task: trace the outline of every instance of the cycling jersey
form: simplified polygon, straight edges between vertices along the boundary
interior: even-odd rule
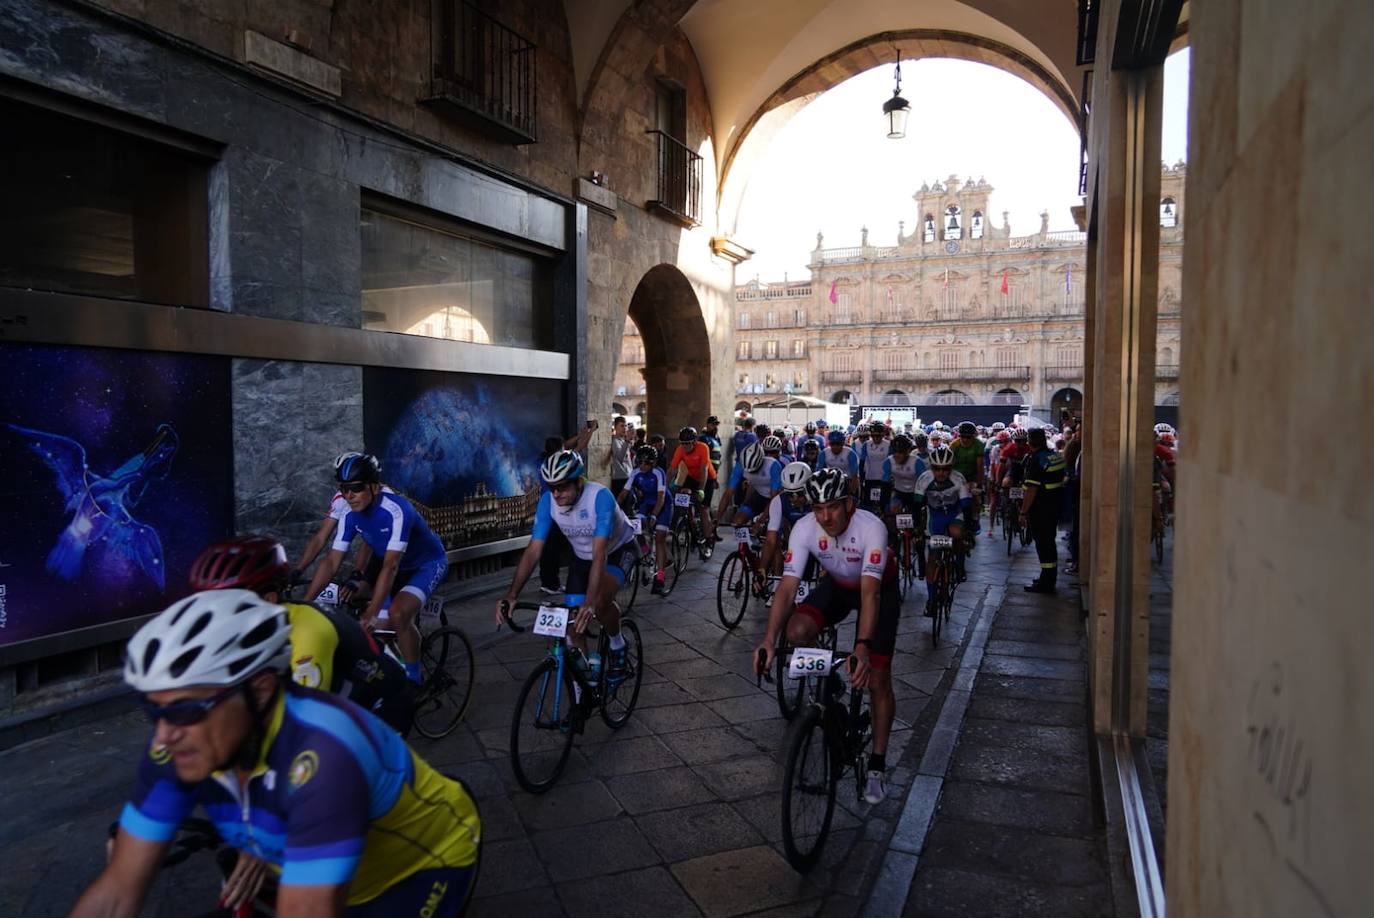
[[[635,509],[638,516],[654,518],[656,528],[667,532],[671,523],[672,501],[667,497],[668,491],[666,473],[655,465],[649,472],[637,471],[627,483],[622,493],[639,492],[639,502]],[[656,519],[653,515],[660,495],[665,497]]]
[[[793,526],[784,560],[784,576],[802,577],[810,558],[815,557],[825,572],[841,586],[850,589],[858,588],[861,577],[870,577],[881,580],[895,578],[896,572],[888,546],[888,530],[880,518],[866,510],[856,509],[851,517],[848,527],[839,537],[830,536],[810,512]]]
[[[731,441],[734,460],[737,464],[741,454],[750,444],[758,442],[759,437],[752,431],[739,430],[733,433]]]
[[[718,471],[722,463],[722,446],[721,442],[717,437],[703,433],[700,437],[700,441],[707,445],[711,463]]]
[[[817,462],[817,470],[829,468],[837,468],[852,476],[858,476],[859,462],[858,456],[852,448],[845,446],[838,453],[828,448],[823,451]]]
[[[766,531],[772,533],[781,531],[782,525],[785,521],[790,529],[802,518],[810,512],[810,508],[805,502],[795,503],[784,494],[780,493],[773,496],[768,503],[768,518]]]
[[[1154,449],[1154,454],[1166,467],[1175,465],[1176,460],[1174,451],[1162,443],[1156,442]]]
[[[983,461],[984,449],[984,442],[976,438],[966,443],[962,438],[956,438],[949,444],[954,457],[953,470],[963,475],[966,481],[971,482],[976,481]]]
[[[348,698],[360,706],[384,717],[394,728],[398,725],[378,709],[384,699],[405,696],[409,684],[401,664],[378,650],[370,635],[353,619],[345,615],[302,603],[286,602],[290,631],[291,657],[291,675],[294,682],[309,688],[318,688]]]
[[[927,470],[917,479],[915,488],[918,500],[928,506],[929,533],[936,535],[947,535],[949,525],[957,519],[961,513],[971,506],[971,496],[965,478],[953,470],[944,482],[936,481],[933,470]]]
[[[1014,442],[1000,450],[999,459],[1000,464],[999,477],[1010,475],[1014,484],[1020,483],[1023,470],[1023,460],[1030,455],[1029,445],[1021,445]]]
[[[477,859],[482,832],[477,807],[461,783],[438,774],[381,721],[347,700],[286,681],[269,709],[261,753],[244,790],[235,772],[218,772],[196,785],[180,781],[165,747],[151,745],[141,764],[132,797],[120,816],[120,827],[131,835],[154,842],[168,842],[197,803],[201,805],[226,843],[281,868],[282,885],[348,885],[348,905],[367,903],[422,870],[472,867]]]
[[[768,498],[781,491],[781,476],[783,465],[778,459],[768,456],[758,472],[746,472],[741,462],[735,465],[729,481],[729,488],[738,489],[746,480],[752,492],[764,498]]]
[[[906,462],[899,462],[895,455],[889,456],[883,463],[881,479],[884,483],[891,483],[894,491],[900,493],[914,493],[916,489],[916,483],[921,474],[926,471],[926,465],[915,452],[908,454]]]
[[[338,524],[342,524],[350,509],[346,499],[341,492],[336,491],[331,501],[326,517],[334,519]],[[394,494],[393,489],[386,485],[381,485],[381,493]]]
[[[435,563],[447,563],[444,547],[410,503],[405,498],[393,493],[379,493],[368,508],[360,512],[349,511],[336,535],[333,549],[346,552],[355,535],[360,535],[380,558],[390,551],[402,552],[398,571],[410,572]]]
[[[628,519],[617,505],[608,488],[594,482],[586,482],[577,501],[569,508],[560,507],[549,492],[542,496],[537,507],[532,540],[546,541],[553,525],[557,525],[567,538],[576,557],[589,562],[593,556],[594,539],[600,537],[608,538],[607,555],[634,539]]]
[[[891,441],[885,439],[881,441],[869,441],[862,444],[859,450],[859,459],[865,480],[873,481],[882,479],[884,464],[890,452]]]
[[[690,450],[684,450],[680,444],[674,451],[669,467],[670,479],[680,463],[685,464],[687,471],[687,475],[698,483],[703,483],[709,478],[715,478],[716,474],[710,460],[710,451],[706,444],[698,440],[693,445]]]

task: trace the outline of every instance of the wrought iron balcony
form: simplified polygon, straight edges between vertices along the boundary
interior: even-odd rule
[[[687,227],[700,226],[700,203],[703,178],[703,158],[675,138],[662,131],[651,130],[646,132],[656,138],[658,173],[655,198],[647,202],[650,209],[658,211],[670,219]]]
[[[431,23],[432,75],[424,101],[454,112],[475,127],[508,142],[522,144],[536,141],[537,74],[535,45],[465,0],[433,0]]]
[[[906,372],[903,378],[919,382],[943,382],[953,384],[974,381],[1029,381],[1031,377],[1031,366],[983,367],[957,367],[914,369]]]
[[[914,368],[903,368],[899,369],[881,369],[875,370],[873,375],[875,380],[883,382],[900,381],[905,381],[913,379]]]
[[[1180,369],[1178,364],[1157,364],[1155,374],[1157,380],[1175,380],[1179,378]]]

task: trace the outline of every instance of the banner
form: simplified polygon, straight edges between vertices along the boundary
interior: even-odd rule
[[[155,612],[187,592],[186,577],[191,561],[205,545],[233,531],[233,504],[229,358],[80,347],[0,344],[5,386],[0,387],[0,493],[6,525],[0,528],[0,646]]]

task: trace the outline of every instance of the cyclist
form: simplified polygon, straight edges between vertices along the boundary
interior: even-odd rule
[[[913,452],[924,462],[928,463],[929,449],[929,441],[927,435],[923,432],[918,431],[911,436],[913,444]]]
[[[861,504],[873,512],[881,514],[885,505],[885,498],[889,490],[884,477],[884,466],[891,449],[891,441],[887,440],[887,427],[880,422],[872,422],[867,429],[867,439],[861,438],[857,452],[862,479]],[[877,499],[873,499],[872,490],[877,488],[881,491]]]
[[[1066,469],[1062,454],[1049,448],[1045,428],[1037,428],[1029,433],[1029,442],[1033,452],[1025,462],[1024,487],[1025,491],[1020,510],[1021,526],[1029,526],[1034,538],[1040,565],[1040,576],[1024,589],[1029,592],[1055,593],[1057,577],[1057,555],[1056,534]]]
[[[972,498],[972,532],[975,536],[980,530],[981,508],[981,496],[985,482],[984,471],[984,457],[985,445],[977,436],[976,426],[972,422],[964,421],[958,425],[957,436],[949,445],[955,459],[953,469],[962,475],[969,486]]]
[[[838,469],[846,475],[851,493],[855,495],[859,494],[859,459],[857,453],[850,447],[845,444],[845,435],[843,431],[835,430],[828,434],[829,447],[821,454],[818,464],[818,470],[828,468]]]
[[[1011,443],[1003,446],[999,453],[999,466],[998,473],[1003,489],[1019,485],[1024,471],[1024,461],[1030,454],[1027,431],[1023,428],[1017,428],[1013,431]]]
[[[895,540],[895,517],[902,513],[910,513],[913,517],[913,525],[921,525],[923,504],[917,500],[916,483],[926,470],[926,463],[914,451],[913,441],[905,435],[899,435],[891,441],[891,452],[883,464],[882,480],[889,494],[886,504],[886,518],[889,524],[890,533]],[[925,572],[924,552],[917,551],[918,577],[924,580]]]
[[[989,537],[994,536],[993,530],[998,519],[999,507],[1003,498],[1002,478],[999,472],[1002,451],[1011,443],[1011,434],[1004,428],[995,432],[994,436],[989,438],[988,466],[989,514],[990,529]]]
[[[678,437],[678,445],[674,452],[668,468],[669,480],[675,489],[695,492],[699,504],[698,509],[702,532],[707,539],[714,539],[715,531],[708,506],[705,502],[704,484],[707,480],[715,478],[716,472],[710,461],[710,451],[706,444],[699,441],[695,428],[688,426],[680,429]]]
[[[747,446],[758,441],[758,437],[754,431],[755,421],[753,417],[745,416],[738,420],[739,429],[735,431],[730,440],[730,458],[732,465],[739,462],[741,454]]]
[[[633,498],[636,493],[639,499],[635,511],[639,517],[648,519],[654,527],[655,551],[655,576],[651,591],[653,595],[661,595],[665,588],[666,542],[672,515],[671,506],[666,500],[668,491],[666,475],[657,463],[658,455],[654,447],[644,446],[637,451],[638,469],[622,490],[620,497],[623,505],[626,497]]]
[[[569,567],[566,602],[578,610],[572,632],[579,641],[594,615],[609,636],[610,656],[605,674],[616,685],[626,677],[626,642],[620,631],[620,611],[613,598],[632,571],[639,552],[628,520],[607,488],[585,479],[586,469],[579,454],[564,450],[549,457],[541,468],[541,477],[550,487],[539,501],[530,543],[521,557],[508,592],[497,602],[496,623],[500,627],[538,562],[545,542],[554,526],[564,533],[572,547],[573,557]]]
[[[955,565],[957,580],[961,583],[965,578],[964,554],[961,548],[964,534],[971,529],[969,518],[972,502],[966,481],[961,474],[953,469],[954,457],[950,449],[942,445],[932,449],[929,458],[929,468],[916,480],[915,489],[918,503],[926,506],[928,531],[932,535],[950,535],[955,541]],[[928,599],[925,615],[933,618],[935,583],[927,581]]]
[[[767,510],[770,499],[781,490],[783,465],[780,460],[781,440],[770,435],[760,443],[752,444],[746,448],[732,472],[730,479],[721,494],[717,510],[718,517],[723,517],[732,500],[739,496],[733,521],[734,526],[744,525]],[[740,492],[747,485],[747,495]]]
[[[801,460],[810,466],[813,470],[819,470],[820,466],[820,450],[818,445],[814,439],[810,439],[804,438],[801,450]]]
[[[801,447],[804,449],[806,442],[815,442],[818,452],[826,446],[824,439],[817,435],[817,424],[811,421],[807,421],[803,428],[804,433],[801,442]]]
[[[296,685],[283,675],[290,658],[288,612],[246,590],[213,590],[180,599],[142,626],[128,643],[123,679],[143,696],[144,709],[156,728],[141,761],[132,798],[123,810],[109,863],[75,905],[73,916],[133,915],[138,911],[177,828],[199,802],[227,844],[281,869],[275,912],[281,916],[324,915],[379,916],[405,914],[458,915],[472,890],[481,840],[481,823],[476,804],[460,782],[438,774],[375,716],[337,696]]]
[[[838,625],[855,607],[859,610],[850,683],[856,692],[868,688],[871,697],[874,733],[864,792],[865,801],[875,805],[885,798],[885,755],[896,709],[891,680],[891,665],[900,611],[900,597],[896,563],[888,547],[888,531],[880,518],[857,507],[843,471],[828,468],[813,474],[806,487],[814,509],[795,524],[789,537],[782,580],[774,595],[766,631],[756,650],[756,667],[761,656],[764,673],[772,667],[777,636],[785,624],[791,646],[812,646],[823,627]],[[814,557],[826,574],[801,604],[796,604],[796,592],[809,560]]]
[[[336,470],[336,477],[350,509],[328,555],[317,569],[305,596],[306,602],[315,599],[334,576],[352,540],[358,535],[383,561],[361,622],[364,628],[372,630],[381,616],[386,599],[391,599],[387,617],[397,633],[397,644],[403,656],[407,675],[413,682],[420,682],[419,635],[414,623],[419,610],[447,574],[447,556],[442,544],[407,500],[399,495],[382,493],[378,466],[372,456],[362,455],[345,460]]]
[[[249,589],[268,602],[285,606],[290,627],[290,676],[298,684],[339,694],[374,713],[404,736],[410,729],[414,697],[412,685],[400,664],[378,648],[370,634],[348,615],[285,599],[292,574],[283,545],[265,536],[244,536],[221,541],[206,548],[193,562],[188,580],[191,590],[198,592],[223,589]]]
[[[295,568],[291,573],[292,585],[303,580],[303,573],[331,540],[338,525],[342,523],[350,509],[341,491],[335,490],[326,515],[307,544]],[[374,583],[382,561],[364,543],[355,558],[353,579],[345,587],[349,593],[340,597],[346,601],[360,582]],[[334,464],[336,470],[348,459],[365,455],[358,452],[346,452],[336,458]],[[382,484],[383,493],[395,493],[390,486]],[[373,455],[370,460],[376,464],[380,474],[380,461]]]
[[[783,467],[781,475],[781,490],[769,500],[760,568],[756,573],[759,584],[765,582],[767,573],[772,572],[779,542],[787,540],[794,525],[810,511],[807,484],[814,473],[804,462],[792,462]]]

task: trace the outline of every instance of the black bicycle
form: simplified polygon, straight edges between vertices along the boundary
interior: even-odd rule
[[[715,540],[704,531],[700,518],[702,505],[696,491],[679,490],[673,496],[673,513],[668,542],[669,560],[681,575],[691,555],[696,554],[702,562],[710,561],[715,549]]]
[[[586,636],[597,641],[597,653],[589,658],[568,638],[573,606],[517,602],[503,612],[504,623],[517,633],[527,630],[512,619],[512,611],[525,610],[536,612],[534,631],[550,638],[549,654],[530,672],[517,698],[510,731],[509,750],[513,771],[522,788],[532,793],[542,793],[554,785],[567,764],[574,736],[584,731],[586,722],[598,708],[602,719],[612,730],[625,726],[633,712],[639,694],[643,667],[643,652],[639,629],[634,621],[622,613],[620,621],[626,644],[626,669],[623,678],[611,680],[606,664],[610,655],[609,638],[604,631]]]
[[[805,674],[792,675],[788,672],[789,661],[795,648],[787,641],[785,624],[775,641],[774,654],[774,677],[768,679],[774,683],[780,712],[786,721],[792,721],[803,707],[809,693],[814,696],[816,687],[814,678]],[[837,640],[837,630],[833,625],[820,630],[816,640],[816,647],[826,650],[834,650]],[[804,598],[803,590],[814,589],[815,584],[804,582],[799,589],[799,598]]]
[[[853,691],[837,672],[842,667],[852,670],[849,653],[823,648],[797,649],[787,668],[818,682],[815,695],[789,730],[783,763],[782,834],[785,853],[794,870],[805,872],[817,863],[830,832],[838,786],[847,768],[853,772],[856,801],[862,801],[866,775],[865,766],[872,740],[872,716],[863,691]]]

